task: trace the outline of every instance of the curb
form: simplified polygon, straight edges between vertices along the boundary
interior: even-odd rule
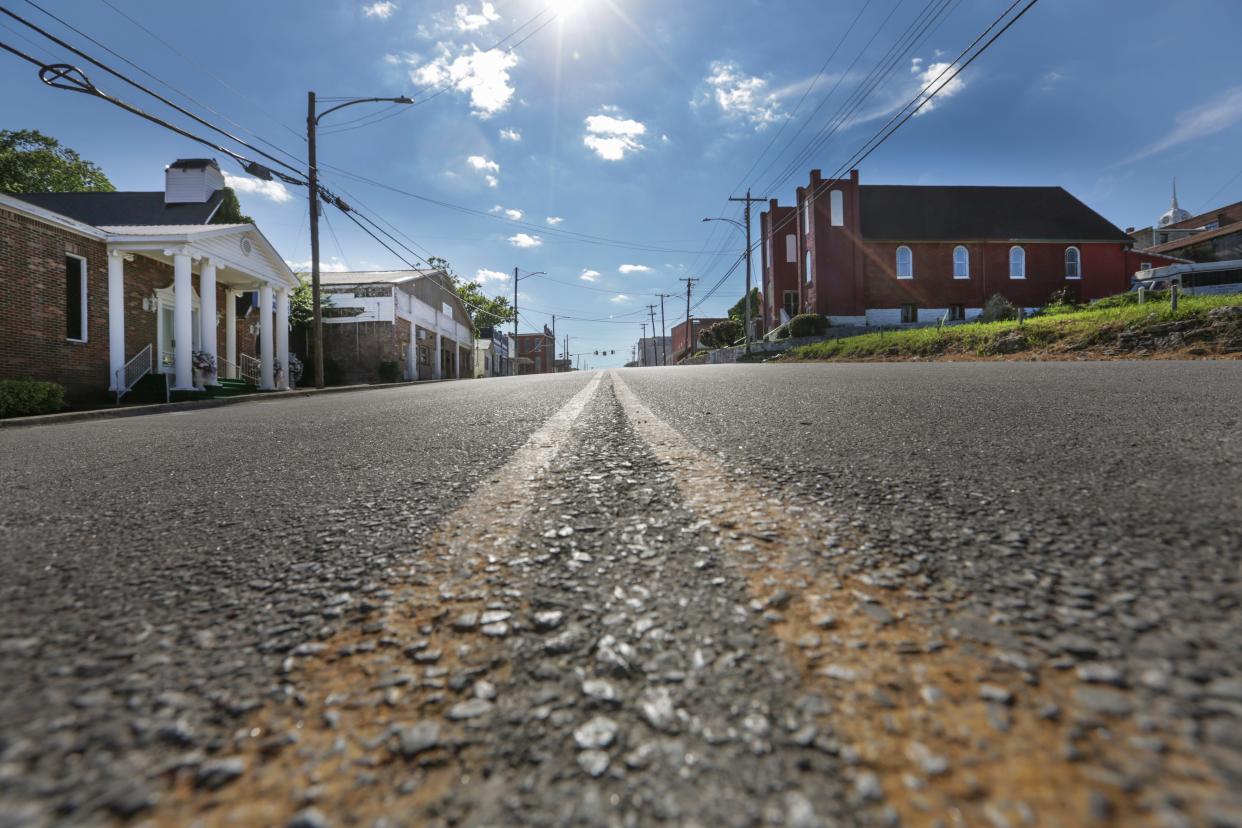
[[[321,395],[396,388],[459,381],[455,380],[419,380],[405,382],[331,387],[320,389],[297,389],[249,394],[223,398],[170,403],[161,403],[137,406],[109,408],[4,419],[0,419],[0,430],[7,428],[31,427],[90,420],[116,419],[179,411],[186,411],[221,407],[248,402],[311,397]]]

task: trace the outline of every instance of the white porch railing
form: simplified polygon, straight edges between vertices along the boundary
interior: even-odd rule
[[[132,390],[139,380],[152,371],[152,346],[149,344],[117,371],[117,375],[115,379],[116,401],[118,405],[123,396]]]
[[[243,380],[250,384],[257,386],[261,384],[261,363],[259,359],[246,354],[240,354],[239,359],[240,376]]]

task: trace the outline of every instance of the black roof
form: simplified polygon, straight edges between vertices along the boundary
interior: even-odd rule
[[[207,224],[223,198],[223,191],[216,191],[207,202],[164,205],[164,191],[151,192],[78,192],[56,193],[14,193],[12,197],[92,226],[169,225]]]
[[[1128,235],[1061,187],[947,186],[861,185],[860,190],[862,234],[866,240],[907,241],[962,241],[990,239],[1112,241],[1132,241]]]

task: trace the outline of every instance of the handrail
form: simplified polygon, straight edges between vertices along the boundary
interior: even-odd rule
[[[140,379],[152,371],[152,345],[148,344],[116,372],[115,388],[117,396],[116,403],[119,404],[124,395],[131,391]]]
[[[217,375],[226,379],[234,379],[238,378],[240,372],[237,363],[231,361],[223,357],[217,357],[218,370]]]
[[[242,379],[253,385],[258,386],[261,382],[261,363],[259,359],[246,354],[239,354],[239,366]]]

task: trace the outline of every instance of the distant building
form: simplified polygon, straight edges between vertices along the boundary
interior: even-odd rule
[[[636,353],[638,357],[638,365],[654,366],[673,363],[672,348],[672,337],[663,336],[661,337],[646,337],[640,338],[636,346]]]
[[[697,342],[702,331],[719,322],[726,321],[726,318],[701,317],[691,318],[689,324],[685,321],[674,326],[671,331],[670,342],[671,350],[670,363],[679,361],[701,347]]]
[[[1166,256],[1199,263],[1233,261],[1242,259],[1242,202],[1236,202],[1195,216],[1179,207],[1174,183],[1171,206],[1152,227],[1128,231],[1139,251]],[[1161,265],[1149,262],[1154,268]]]
[[[339,383],[374,383],[394,376],[408,380],[457,379],[473,377],[474,333],[469,312],[452,286],[451,278],[440,270],[408,270],[396,271],[322,273],[325,361],[331,360]]]
[[[510,375],[509,336],[495,326],[489,326],[480,329],[475,340],[475,348],[474,375],[479,378],[506,376]]]
[[[542,333],[518,333],[513,339],[517,345],[514,351],[516,355],[515,374],[533,374],[554,373],[555,345],[552,333],[545,324]]]
[[[1082,301],[1124,292],[1141,263],[1131,237],[1060,187],[860,185],[856,169],[846,179],[826,180],[814,169],[807,186],[798,188],[794,209],[772,205],[761,217],[766,320],[794,311],[815,313],[841,325],[885,325],[926,323],[937,319],[962,320],[978,316],[988,297],[999,293],[1018,306],[1041,307],[1055,291],[1066,289]],[[797,270],[797,308],[793,308],[789,279],[793,265]],[[1163,256],[1159,264],[1177,261]]]

